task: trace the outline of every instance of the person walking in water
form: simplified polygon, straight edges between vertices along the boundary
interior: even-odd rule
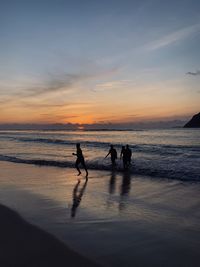
[[[121,152],[120,155],[120,160],[123,160],[123,165],[124,171],[127,167],[127,157],[126,153],[127,155],[126,151],[125,146],[122,146]]]
[[[117,152],[113,145],[110,145],[110,149],[108,153],[105,158],[107,158],[110,154],[111,156],[111,160],[113,168],[116,164],[115,160],[117,159]]]
[[[132,152],[131,149],[130,149],[128,144],[127,143],[125,150],[125,155],[127,163],[127,168],[130,167],[131,163]]]
[[[81,164],[85,170],[86,174],[86,178],[88,177],[88,173],[87,168],[86,166],[84,157],[82,151],[80,147],[80,143],[77,143],[76,146],[76,153],[73,153],[71,154],[77,156],[77,160],[76,161],[75,166],[78,171],[78,177],[81,173],[81,172],[79,168],[79,164]]]

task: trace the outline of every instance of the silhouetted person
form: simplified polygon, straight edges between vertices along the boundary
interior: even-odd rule
[[[112,167],[113,166],[117,165],[116,164],[115,160],[117,159],[117,152],[115,148],[114,149],[113,145],[110,145],[110,149],[108,153],[105,158],[107,158],[110,154],[111,156]]]
[[[132,153],[131,149],[130,149],[128,144],[127,143],[125,150],[125,155],[127,162],[127,166],[128,168],[131,164],[131,161]]]
[[[127,152],[125,148],[125,146],[122,146],[121,152],[120,155],[120,161],[122,158],[123,162],[123,165],[124,171],[127,167],[127,153],[125,152]]]
[[[78,189],[80,182],[80,180],[78,180],[78,181],[75,187],[74,186],[73,195],[73,204],[71,210],[71,217],[75,217],[76,213],[76,211],[78,207],[79,206],[83,195],[86,188],[86,187],[88,180],[86,180],[83,186],[79,192],[78,194]]]
[[[84,157],[79,143],[77,143],[76,146],[76,153],[71,153],[76,156],[77,156],[77,160],[76,161],[75,166],[78,171],[78,177],[81,173],[81,172],[79,168],[79,164],[81,164],[85,170],[86,172],[86,179],[88,176],[87,166],[86,168]]]

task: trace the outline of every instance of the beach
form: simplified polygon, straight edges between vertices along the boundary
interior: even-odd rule
[[[0,203],[16,211],[28,222],[51,234],[61,241],[70,249],[94,262],[104,266],[198,266],[200,259],[199,253],[200,237],[200,218],[199,201],[200,186],[199,182],[185,182],[177,180],[158,178],[104,170],[89,170],[89,181],[85,182],[84,172],[79,181],[75,169],[42,166],[5,162],[0,162]],[[4,236],[9,235],[9,228],[7,228]],[[23,233],[23,226],[20,231]]]
[[[66,247],[66,245],[58,240],[54,237],[48,233],[28,223],[24,220],[15,212],[8,208],[4,206],[0,205],[0,212],[1,216],[0,225],[0,243],[1,247],[0,260],[0,266],[4,267],[17,266],[15,267],[25,266],[29,267],[56,266],[85,266],[85,267],[89,266],[93,267],[98,266]]]

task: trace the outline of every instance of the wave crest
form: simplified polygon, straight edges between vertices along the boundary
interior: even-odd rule
[[[134,164],[129,168],[129,173],[132,174],[142,175],[154,177],[173,179],[184,181],[199,181],[200,183],[199,174],[197,173],[191,173],[190,170],[172,170],[160,169],[156,169],[150,166],[144,167],[140,166],[143,164]],[[0,161],[6,161],[16,163],[31,164],[41,166],[52,166],[56,167],[63,168],[69,167],[70,168],[74,167],[74,162],[68,161],[45,160],[43,159],[24,159],[11,156],[4,155],[0,155]],[[97,160],[93,161],[88,161],[87,164],[88,169],[101,171],[102,170],[112,170],[111,165],[109,164],[103,163]],[[116,167],[115,171],[120,172],[124,171],[123,170],[122,165],[120,164]]]

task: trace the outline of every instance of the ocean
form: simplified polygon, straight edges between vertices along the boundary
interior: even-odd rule
[[[52,234],[62,241],[70,248],[82,255],[105,267],[112,266],[138,267],[143,266],[163,266],[178,267],[199,266],[200,226],[200,195],[200,133],[198,129],[170,129],[166,130],[118,131],[65,131],[0,131],[0,203],[16,211],[29,222]],[[72,154],[76,149],[76,142],[80,141],[89,171],[89,179],[85,180],[85,171],[79,177],[74,167],[75,158]],[[123,172],[122,163],[119,158],[122,145],[129,143],[133,153],[132,166],[128,172]],[[111,143],[116,147],[118,154],[116,171],[112,171],[110,158],[104,159]]]
[[[178,129],[143,130],[131,131],[0,131],[0,161],[6,161],[18,163],[64,167],[74,167],[74,163],[76,158],[71,154],[76,151],[75,144],[79,142],[82,148],[88,168],[96,170],[107,170],[111,169],[111,163],[109,158],[103,159],[108,152],[110,144],[114,145],[118,153],[117,165],[116,170],[120,172],[123,170],[120,156],[121,146],[129,144],[133,154],[131,169],[129,170],[131,174],[143,175],[155,178],[161,178],[174,179],[186,181],[200,181],[200,131],[197,129]]]

